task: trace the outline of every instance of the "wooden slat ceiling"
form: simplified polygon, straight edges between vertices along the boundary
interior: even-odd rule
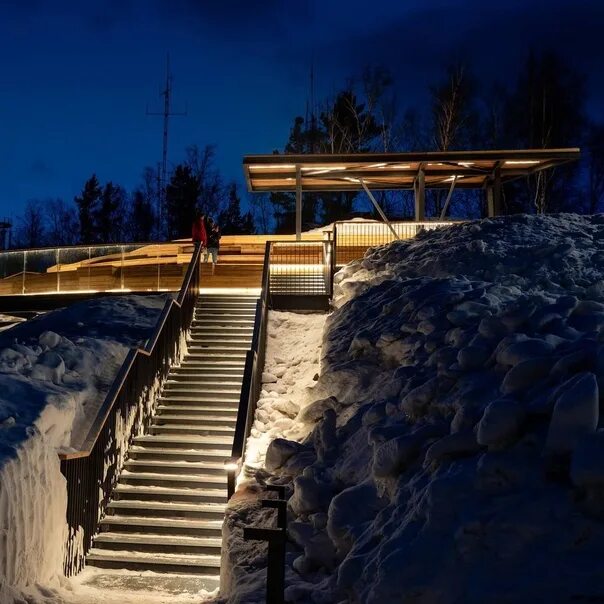
[[[244,157],[243,164],[248,190],[252,192],[291,192],[296,190],[296,170],[300,168],[302,191],[332,191],[361,190],[361,178],[370,189],[394,190],[412,188],[420,168],[425,173],[425,188],[448,188],[455,176],[457,188],[479,189],[485,187],[499,168],[502,183],[579,159],[581,150],[577,148],[557,149],[466,151],[411,153],[328,154],[249,155]]]

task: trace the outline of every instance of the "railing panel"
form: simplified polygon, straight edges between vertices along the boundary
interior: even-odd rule
[[[339,222],[334,225],[335,266],[341,266],[363,257],[368,248],[389,244],[396,239],[386,223],[375,221],[350,221],[348,222]],[[390,223],[397,235],[398,239],[409,239],[414,237],[422,230],[431,230],[453,224],[453,221],[425,221],[423,222],[394,222]]]
[[[325,274],[329,267],[326,251],[326,245],[331,246],[330,242],[319,241],[313,242],[272,242],[270,248],[269,268],[270,272],[270,295],[329,295],[329,289]]]

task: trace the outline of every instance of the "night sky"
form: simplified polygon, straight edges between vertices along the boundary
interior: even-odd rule
[[[293,2],[282,0],[116,0],[76,2],[41,0],[0,0],[0,36],[2,73],[0,79],[0,215],[17,215],[28,198],[62,197],[70,201],[94,170],[102,181],[111,180],[131,189],[139,182],[142,168],[161,160],[162,119],[145,115],[145,109],[162,110],[159,88],[164,78],[166,52],[170,53],[174,78],[174,110],[188,106],[188,116],[173,118],[169,154],[172,165],[182,159],[187,144],[217,144],[218,164],[225,177],[242,180],[241,159],[245,153],[265,153],[284,146],[294,115],[305,113],[310,65],[314,56],[317,99],[331,95],[367,64],[387,66],[395,77],[400,108],[425,103],[428,85],[438,79],[444,65],[455,58],[466,59],[477,77],[486,81],[496,79],[513,86],[517,65],[524,60],[529,48],[557,48],[570,64],[588,76],[590,114],[604,120],[604,2],[600,0],[504,0],[497,2],[470,0],[318,0]]]

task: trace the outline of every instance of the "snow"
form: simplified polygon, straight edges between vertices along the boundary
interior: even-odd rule
[[[604,427],[600,413],[604,381],[604,216],[539,216],[520,215],[465,223],[421,234],[417,238],[369,250],[363,259],[344,267],[336,277],[336,309],[326,322],[322,340],[314,333],[314,350],[321,348],[320,374],[313,387],[293,389],[287,396],[299,411],[286,431],[275,427],[267,388],[255,418],[257,482],[243,483],[230,505],[225,527],[230,565],[225,593],[230,602],[262,602],[267,546],[240,540],[239,525],[273,526],[274,512],[259,507],[258,499],[267,495],[260,485],[269,478],[288,487],[290,533],[286,563],[286,599],[291,602],[368,604],[598,601],[602,596],[600,568],[604,562]],[[273,393],[283,385],[268,358],[266,372]],[[296,346],[297,332],[293,332],[280,340],[281,348]],[[263,455],[271,437],[298,443],[277,442]]]
[[[166,296],[125,296],[102,298],[83,302],[43,315],[0,334],[0,587],[7,593],[17,594],[36,585],[55,586],[62,572],[63,550],[67,533],[66,518],[67,493],[64,478],[60,471],[58,452],[77,448],[84,439],[129,349],[144,342],[152,330],[166,301]],[[1,602],[10,602],[8,594]]]

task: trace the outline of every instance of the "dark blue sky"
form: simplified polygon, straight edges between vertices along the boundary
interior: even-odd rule
[[[313,0],[294,2],[283,0],[110,0],[100,1],[0,0],[0,47],[3,64],[0,85],[0,215],[18,214],[27,199],[60,196],[70,200],[93,170],[102,181],[111,179],[129,188],[136,186],[144,165],[154,165],[161,157],[161,119],[145,116],[145,108],[162,109],[158,91],[163,78],[166,52],[170,51],[174,77],[174,109],[188,105],[188,116],[173,119],[170,142],[170,161],[177,164],[188,144],[217,144],[218,163],[226,178],[241,178],[242,154],[269,152],[284,145],[293,116],[304,112],[308,90],[308,68],[314,55],[318,98],[332,94],[347,78],[368,64],[381,64],[393,71],[401,107],[424,102],[427,86],[439,77],[442,66],[455,57],[466,57],[480,79],[498,78],[512,85],[516,68],[530,48],[556,47],[569,62],[588,75],[590,113],[604,118],[604,3],[600,0],[502,0],[494,3],[483,0]]]

